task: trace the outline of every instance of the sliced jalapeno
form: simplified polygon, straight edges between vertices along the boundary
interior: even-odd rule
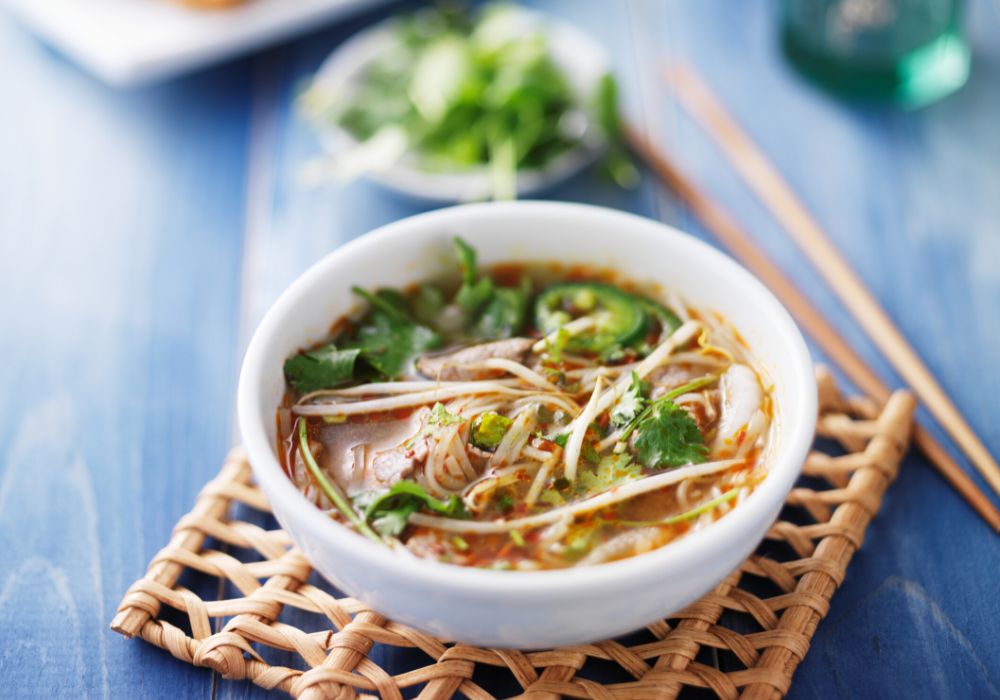
[[[596,323],[592,328],[573,335],[567,343],[567,349],[580,352],[602,353],[616,345],[625,346],[640,338],[646,330],[648,316],[642,306],[642,300],[615,287],[606,284],[587,282],[575,282],[554,285],[541,293],[535,302],[535,321],[538,328],[546,335],[572,320],[586,316],[592,317]]]

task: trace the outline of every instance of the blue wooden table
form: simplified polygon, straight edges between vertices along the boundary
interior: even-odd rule
[[[229,65],[154,87],[119,94],[95,81],[0,15],[0,674],[3,697],[241,697],[263,695],[251,685],[223,682],[145,645],[121,639],[107,628],[122,592],[144,569],[233,441],[232,403],[242,348],[257,319],[284,286],[319,256],[374,227],[420,209],[367,183],[308,190],[299,183],[302,165],[317,153],[316,141],[294,112],[296,91],[329,51],[353,32],[385,14],[384,9]],[[656,65],[664,56],[679,55],[697,66],[794,186],[961,406],[995,455],[1000,451],[1000,9],[992,0],[971,1],[969,24],[976,60],[970,84],[945,102],[918,113],[845,105],[816,90],[791,71],[777,50],[775,8],[768,2],[638,0],[610,9],[600,0],[541,0],[533,5],[577,22],[605,43],[614,55],[628,111],[755,234],[762,245],[886,379],[899,382],[771,219],[658,85]],[[889,495],[794,680],[792,697],[990,697],[1000,695],[1000,541],[921,459],[911,457]],[[648,177],[637,190],[622,193],[588,172],[550,194],[554,198],[598,203],[657,217],[711,240],[680,203]]]

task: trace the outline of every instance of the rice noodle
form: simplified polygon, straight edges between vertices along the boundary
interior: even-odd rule
[[[416,381],[376,382],[338,389],[327,389],[311,392],[301,397],[297,404],[309,404],[317,398],[332,397],[344,397],[374,395],[390,395],[403,394],[437,388],[445,388],[469,384],[469,381],[451,381],[417,380]],[[496,379],[494,383],[512,387],[517,385],[517,381],[512,379]]]
[[[553,468],[558,461],[559,457],[557,453],[553,453],[548,460],[544,462],[536,473],[533,481],[529,489],[524,498],[525,504],[529,507],[533,506],[537,500]]]
[[[446,452],[442,464],[443,468],[439,476],[439,481],[448,491],[453,493],[462,491],[467,483],[462,477],[461,470],[454,457],[451,453]]]
[[[524,411],[518,415],[499,443],[490,461],[491,466],[514,462],[519,456],[521,451],[531,437],[531,431],[534,425],[537,411]]]
[[[533,405],[542,404],[555,407],[562,411],[574,415],[579,412],[580,408],[576,402],[572,402],[560,395],[545,393],[539,393],[517,399],[512,404],[514,414],[525,407],[529,407]]]
[[[551,551],[561,548],[560,542],[568,533],[574,519],[571,514],[566,514],[541,532],[538,541],[540,548]]]
[[[469,482],[474,481],[478,476],[469,459],[463,442],[458,437],[458,430],[453,431],[449,442],[450,452],[456,461]]]
[[[436,478],[437,469],[431,465],[429,455],[427,466],[418,473],[418,483],[430,494],[438,498],[447,498],[450,494],[447,490],[443,488]]]
[[[302,405],[298,404],[292,408],[296,414],[309,416],[340,415],[361,415],[429,404],[472,394],[500,394],[512,396],[531,396],[532,392],[512,388],[494,381],[470,381],[456,383],[452,385],[385,398],[342,403],[333,403]]]
[[[741,459],[727,459],[679,468],[649,476],[622,485],[581,501],[556,508],[535,515],[509,520],[497,520],[490,522],[461,520],[417,513],[411,514],[410,523],[452,532],[466,532],[480,534],[492,534],[534,528],[549,524],[568,514],[574,516],[603,508],[688,479],[716,473],[746,462]]]
[[[456,366],[465,369],[487,369],[502,370],[519,378],[531,385],[554,392],[560,392],[560,389],[542,376],[524,365],[509,359],[499,358],[489,358],[483,361],[474,363],[464,363]]]
[[[524,462],[491,471],[467,486],[463,491],[463,499],[467,507],[476,513],[481,510],[480,501],[483,496],[490,494],[498,488],[517,481],[520,473],[525,473],[529,476],[534,475],[541,464],[537,462]]]
[[[562,549],[561,541],[567,534],[575,519],[572,515],[566,514],[541,532],[538,539],[539,548],[555,553]]]
[[[599,414],[598,406],[603,385],[603,377],[598,377],[589,401],[583,411],[574,422],[574,427],[566,444],[565,455],[564,475],[571,483],[575,482],[578,463],[584,438],[589,425]]]
[[[524,447],[521,452],[523,456],[543,462],[547,461],[553,457],[558,452],[552,452],[540,449],[532,444],[529,444]]]

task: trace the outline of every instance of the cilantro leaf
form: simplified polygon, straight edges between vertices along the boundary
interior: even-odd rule
[[[413,321],[405,311],[397,306],[391,293],[384,291],[376,295],[354,287],[353,292],[371,302],[372,308],[361,324],[352,340],[346,346],[360,350],[362,358],[376,370],[387,377],[395,377],[401,374],[416,355],[440,346],[443,340],[436,332]]]
[[[484,339],[493,340],[512,337],[519,333],[524,324],[531,288],[530,282],[526,276],[517,288],[496,287],[492,291],[492,296],[486,304],[474,326],[477,336]]]
[[[407,449],[412,448],[416,441],[422,438],[433,434],[436,428],[462,423],[465,419],[448,411],[444,405],[438,402],[433,406],[430,414],[427,419],[426,423],[420,431],[408,439],[404,444]]]
[[[405,528],[411,514],[423,509],[451,518],[466,518],[468,515],[460,498],[454,494],[445,502],[428,495],[421,486],[412,480],[396,481],[389,490],[372,498],[360,497],[360,502],[367,502],[364,512],[365,521],[371,523],[375,530],[384,536],[398,536]],[[355,504],[359,503],[359,499],[355,499]]]
[[[468,314],[474,314],[492,298],[495,290],[492,279],[488,277],[483,277],[476,282],[469,284],[464,284],[458,291],[456,295],[455,300],[459,307]]]
[[[335,344],[331,343],[313,351],[297,355],[286,360],[284,364],[284,372],[287,379],[298,393],[304,394],[319,390],[333,388],[354,378],[355,363],[360,353],[359,349],[338,350]]]
[[[444,405],[439,402],[434,404],[430,415],[428,419],[428,425],[438,426],[442,427],[461,423],[465,420],[459,416],[448,411]]]
[[[587,493],[599,493],[621,484],[641,477],[641,466],[631,461],[631,456],[626,453],[612,454],[603,457],[594,469],[587,469],[580,472],[578,481]]]
[[[433,284],[425,283],[419,287],[411,302],[411,307],[415,318],[424,325],[431,325],[436,321],[446,305],[444,294],[440,288]]]
[[[477,256],[475,250],[467,243],[457,236],[453,240],[463,278],[463,282],[456,295],[455,300],[461,309],[470,314],[474,313],[488,301],[493,296],[494,288],[492,280],[487,277],[476,280],[477,264]]]
[[[647,406],[647,400],[644,395],[646,391],[646,383],[641,380],[636,372],[632,371],[630,384],[613,409],[610,416],[611,422],[614,427],[624,427],[634,419]]]
[[[709,450],[704,443],[704,438],[696,423],[685,410],[671,401],[656,402],[650,414],[638,423],[634,447],[639,458],[646,467],[658,469],[705,462]]]
[[[466,323],[476,338],[487,340],[494,340],[511,337],[519,333],[524,325],[531,289],[530,281],[525,276],[518,287],[497,287],[490,277],[486,276],[477,279],[477,257],[475,249],[456,236],[453,240],[462,273],[462,284],[455,296],[455,302],[467,316]]]

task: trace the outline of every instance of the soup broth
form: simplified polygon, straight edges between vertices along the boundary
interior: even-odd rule
[[[464,566],[525,570],[594,565],[647,552],[714,522],[741,503],[766,475],[770,435],[775,418],[770,389],[738,331],[714,311],[690,307],[674,292],[623,280],[612,271],[580,267],[505,264],[479,270],[473,249],[456,238],[457,268],[455,278],[429,281],[403,290],[354,290],[365,304],[360,313],[335,321],[328,343],[300,352],[286,361],[287,394],[278,414],[279,451],[285,471],[305,496],[335,519],[378,543],[416,556]]]

